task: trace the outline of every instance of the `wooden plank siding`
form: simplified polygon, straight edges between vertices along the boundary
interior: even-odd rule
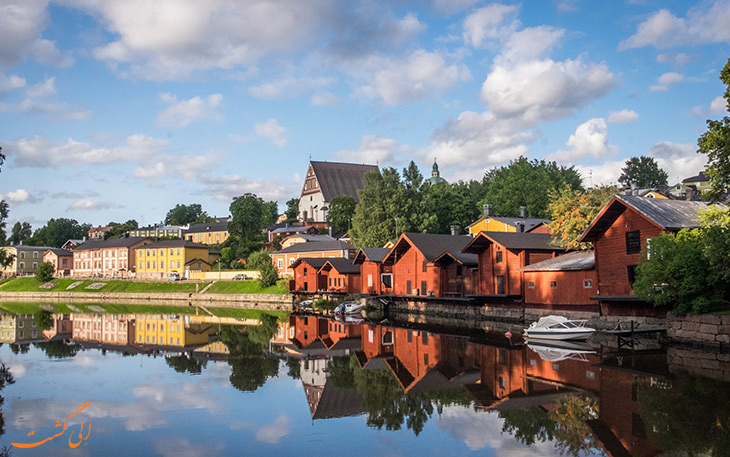
[[[597,295],[598,287],[596,269],[589,270],[563,271],[523,271],[525,287],[524,303],[528,305],[589,305],[593,303],[589,298]],[[588,288],[586,281],[590,282]]]
[[[398,295],[428,295],[430,291],[435,295],[440,286],[440,275],[436,266],[431,262],[427,262],[424,255],[420,253],[417,249],[411,248],[397,260],[393,267],[394,293]],[[426,291],[422,290],[422,284],[425,280],[426,286]],[[424,261],[426,271],[424,271]],[[410,290],[407,288],[410,284]]]

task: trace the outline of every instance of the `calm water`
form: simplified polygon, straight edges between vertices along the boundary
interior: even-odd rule
[[[442,456],[479,455],[517,456],[570,455],[616,455],[653,456],[666,451],[725,455],[730,447],[730,390],[724,380],[730,373],[726,355],[638,344],[632,351],[594,344],[559,348],[526,346],[520,339],[478,329],[450,332],[405,324],[349,324],[312,316],[291,316],[282,323],[269,318],[258,326],[246,321],[211,319],[197,316],[84,314],[54,315],[54,327],[43,334],[33,316],[4,314],[0,319],[0,358],[6,369],[0,378],[4,426],[0,442],[11,455],[127,456],[328,455]],[[23,449],[10,443],[34,445]]]

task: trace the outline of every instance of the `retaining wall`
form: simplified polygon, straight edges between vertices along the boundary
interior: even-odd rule
[[[715,351],[702,350],[693,348],[681,347],[669,347],[667,351],[667,357],[669,369],[672,373],[687,373],[694,376],[705,377],[726,382],[730,381],[730,353]]]
[[[684,316],[679,316],[669,313],[667,320],[667,336],[669,340],[676,343],[696,345],[726,349],[730,349],[730,315],[718,316],[714,315]]]

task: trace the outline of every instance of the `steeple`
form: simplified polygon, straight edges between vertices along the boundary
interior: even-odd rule
[[[440,174],[436,160],[437,159],[434,159],[434,163],[432,169],[431,177],[426,180],[427,181],[432,185],[444,182],[446,182],[446,180],[445,179],[440,177]]]

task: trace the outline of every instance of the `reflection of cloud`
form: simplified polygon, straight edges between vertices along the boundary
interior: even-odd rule
[[[26,373],[27,369],[24,363],[14,361],[6,364],[10,370],[10,371],[14,378],[19,378],[23,377]]]
[[[281,415],[272,423],[261,428],[257,431],[255,436],[257,441],[265,442],[271,444],[277,444],[282,438],[290,433],[291,429],[289,416]]]
[[[192,443],[187,438],[179,437],[170,437],[154,440],[153,445],[156,452],[163,457],[205,457],[218,454],[225,448],[222,443],[199,443],[201,442]]]

